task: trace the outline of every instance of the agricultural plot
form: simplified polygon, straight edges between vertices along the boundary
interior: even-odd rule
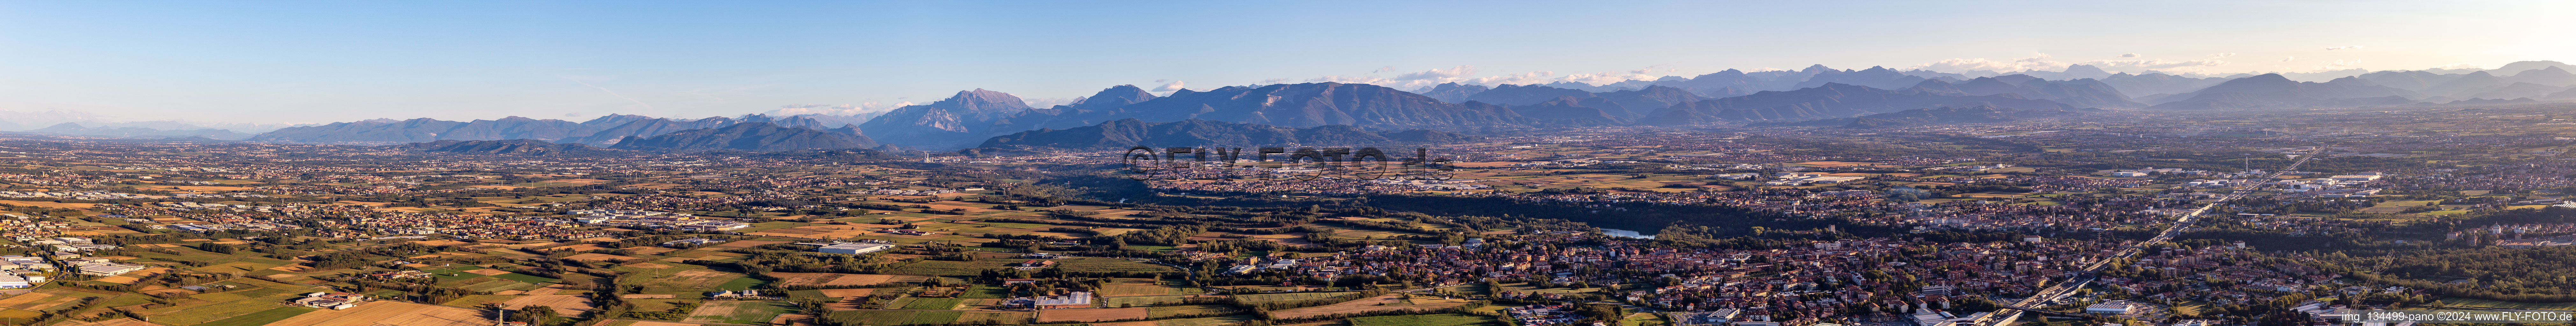
[[[999,325],[1024,325],[1033,323],[1036,312],[993,312],[971,311],[961,314],[955,324],[974,324],[987,323]]]
[[[1277,318],[1290,319],[1307,318],[1351,314],[1360,314],[1400,310],[1411,311],[1419,311],[1463,306],[1465,302],[1450,302],[1434,304],[1412,304],[1406,301],[1403,294],[1388,294],[1378,296],[1321,306],[1282,310],[1273,312]]]
[[[1247,294],[1234,296],[1237,302],[1254,303],[1284,301],[1295,301],[1325,299],[1351,294],[1354,292],[1292,292],[1288,293]]]
[[[957,261],[923,261],[903,266],[890,272],[894,274],[943,276],[979,276],[984,269],[1007,268],[1009,264],[1024,260],[988,260],[971,262]],[[1157,272],[1176,271],[1170,267],[1121,259],[1084,257],[1086,258],[1055,259],[1063,269],[1073,272]]]
[[[269,324],[266,326],[370,326],[381,325],[404,326],[490,326],[489,318],[479,311],[469,309],[396,302],[379,301],[344,310],[319,310],[302,314]]]
[[[964,299],[954,298],[915,298],[905,305],[900,309],[929,310],[953,310],[963,303]]]
[[[312,308],[290,306],[280,307],[255,313],[198,324],[198,326],[260,326],[265,325],[317,310]]]
[[[1246,315],[1238,315],[1236,316],[1210,317],[1204,318],[1169,319],[1153,321],[1153,326],[1216,326],[1235,325],[1258,318]],[[1371,325],[1374,326],[1393,326],[1391,325]]]
[[[1501,325],[1494,317],[1451,313],[1447,314],[1374,316],[1349,318],[1348,323],[1353,326],[1457,326],[1480,325]]]
[[[1191,296],[1131,296],[1127,297],[1107,297],[1100,299],[1110,307],[1142,307],[1160,305],[1180,304],[1184,302],[1184,299]]]
[[[895,326],[900,325],[918,325],[951,324],[956,322],[962,317],[964,312],[958,311],[924,311],[902,310],[849,310],[847,311],[835,311],[831,313],[835,320],[842,320],[849,321],[854,324]]]
[[[783,306],[780,302],[757,301],[708,301],[694,311],[692,315],[682,322],[692,323],[763,324],[789,311],[791,307]]]
[[[1148,317],[1148,308],[1093,308],[1091,309],[1052,309],[1039,311],[1037,321],[1043,323],[1059,323],[1094,322],[1128,320],[1140,320]]]
[[[780,286],[821,285],[873,285],[897,282],[912,282],[927,279],[921,276],[903,275],[869,274],[802,273],[774,273],[768,275],[780,278]]]
[[[508,300],[501,303],[505,309],[517,309],[530,306],[544,306],[553,308],[558,314],[568,316],[577,316],[586,311],[595,309],[590,306],[590,298],[586,295],[528,295],[526,296],[514,296]]]
[[[1192,305],[1188,306],[1173,306],[1148,308],[1148,318],[1167,318],[1181,316],[1227,315],[1241,312],[1241,309],[1226,305]]]

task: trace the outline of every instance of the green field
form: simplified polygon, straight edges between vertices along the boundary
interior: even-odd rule
[[[964,299],[956,298],[916,298],[900,309],[933,310],[951,310],[956,308],[963,303]]]
[[[154,323],[175,326],[188,326],[271,310],[279,307],[279,302],[283,302],[286,298],[276,297],[274,301],[263,299],[252,299],[155,309],[145,311]]]
[[[562,280],[557,279],[541,277],[530,275],[514,273],[506,273],[508,274],[493,275],[492,277],[530,283],[541,284],[560,282]]]
[[[1009,293],[1007,288],[979,284],[971,286],[958,296],[961,298],[1003,298],[1007,297]]]
[[[440,304],[445,306],[474,308],[487,304],[497,304],[507,301],[517,296],[491,295],[469,295]]]
[[[923,261],[903,266],[886,273],[893,274],[947,276],[978,276],[986,269],[1007,268],[1007,264],[1018,262],[1023,260],[988,260],[971,262],[957,261]],[[1065,270],[1073,272],[1109,272],[1132,271],[1156,272],[1175,271],[1171,267],[1119,259],[1101,258],[1056,259]]]
[[[1172,319],[1168,319],[1156,321],[1156,326],[1218,326],[1235,325],[1247,321],[1256,319],[1256,316],[1242,315],[1231,316],[1200,318]]]
[[[1357,317],[1348,319],[1349,324],[1353,326],[1455,326],[1478,325],[1499,325],[1498,321],[1492,317],[1451,313],[1453,314],[1408,315]]]
[[[776,316],[787,313],[790,309],[779,302],[757,301],[708,301],[694,311],[693,315],[682,322],[692,323],[765,324]]]
[[[1035,312],[979,312],[967,312],[962,314],[954,324],[976,324],[988,322],[994,325],[1027,325],[1034,321]]]
[[[1110,307],[1142,307],[1166,304],[1178,304],[1183,302],[1183,296],[1131,296],[1127,297],[1108,297],[1101,300]]]
[[[281,307],[250,314],[198,324],[200,326],[260,326],[275,322],[316,310],[312,308],[290,306],[288,307]]]
[[[534,284],[507,280],[494,279],[488,281],[464,286],[460,286],[456,288],[470,291],[489,292],[496,292],[508,290],[527,288]]]
[[[1284,301],[1292,301],[1326,299],[1350,294],[1354,292],[1293,292],[1289,293],[1250,294],[1233,296],[1237,302],[1253,303]]]
[[[1226,305],[1194,305],[1188,306],[1153,307],[1148,310],[1148,318],[1167,318],[1177,316],[1210,315],[1215,314],[1233,314],[1241,311],[1241,309]]]
[[[959,320],[963,315],[961,311],[921,311],[899,310],[849,310],[831,312],[835,320],[848,321],[853,324],[866,325],[883,325],[887,326],[906,325],[952,324]]]

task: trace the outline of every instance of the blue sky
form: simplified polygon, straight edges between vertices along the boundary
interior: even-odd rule
[[[2339,68],[2414,69],[2463,64],[2491,67],[2518,60],[2576,60],[2576,38],[2566,37],[2576,2],[2100,2],[1888,2],[1823,5],[1803,2],[1425,2],[1365,1],[1098,3],[1056,2],[653,2],[649,1],[225,2],[0,1],[0,111],[83,111],[122,120],[180,119],[213,122],[326,122],[378,118],[488,119],[511,115],[578,120],[610,113],[695,117],[765,112],[800,104],[876,107],[936,100],[962,89],[985,88],[1052,103],[1118,84],[1205,89],[1229,85],[1327,80],[1411,84],[1458,80],[1491,82],[1606,81],[1642,76],[1695,75],[1727,69],[1882,66],[1942,70],[2096,63],[2116,71],[2313,71]]]

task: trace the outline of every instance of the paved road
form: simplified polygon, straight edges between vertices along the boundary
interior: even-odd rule
[[[2170,240],[2181,232],[2199,216],[2220,204],[2240,198],[2253,192],[2249,187],[2239,185],[2228,194],[2211,203],[2179,217],[2172,226],[2155,236],[2136,245],[2141,248],[2128,248],[2087,265],[2079,276],[2041,290],[2037,294],[2009,304],[2016,307],[2034,308],[2041,307],[2045,303],[2060,299],[2087,285],[2094,280],[2093,274],[2106,267],[2107,263],[2118,258],[2131,257],[2141,252],[2142,248]],[[1964,323],[1969,326],[1991,326],[2000,321],[2018,320],[2024,310],[2004,309]],[[2316,150],[2301,156],[2298,161],[2263,178],[2269,180],[2294,170],[2323,151],[2324,147],[2320,145]]]

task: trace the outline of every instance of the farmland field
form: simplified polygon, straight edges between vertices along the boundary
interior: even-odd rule
[[[407,326],[486,326],[491,324],[481,312],[469,309],[396,302],[380,301],[367,303],[347,310],[318,310],[271,323],[265,326],[361,326],[384,325]]]
[[[756,301],[708,301],[694,311],[692,315],[682,322],[693,323],[763,324],[777,316],[785,313],[790,309],[776,302]]]
[[[1230,316],[1201,318],[1169,319],[1154,321],[1156,326],[1212,326],[1235,325],[1247,321],[1257,319],[1253,316],[1245,315],[1239,315],[1235,316]]]
[[[1183,299],[1189,296],[1131,296],[1129,297],[1109,297],[1101,299],[1110,307],[1142,307],[1167,304],[1178,304],[1184,302]]]
[[[1348,319],[1349,324],[1353,326],[1456,326],[1479,325],[1499,325],[1496,319],[1492,317],[1451,313],[1453,314],[1404,315],[1357,317]]]
[[[1236,300],[1240,302],[1253,303],[1283,301],[1292,301],[1326,299],[1351,294],[1354,292],[1291,292],[1289,293],[1247,294],[1235,296]]]
[[[884,325],[888,326],[905,325],[951,324],[959,320],[964,312],[958,311],[922,311],[900,310],[850,310],[831,312],[835,319],[850,321],[855,324],[868,325]]]
[[[929,310],[952,310],[962,303],[964,299],[954,298],[916,298],[901,308],[902,309]]]
[[[1464,302],[1455,302],[1415,305],[1406,303],[1404,299],[1405,294],[1389,294],[1321,306],[1281,310],[1272,313],[1278,318],[1293,319],[1348,314],[1356,314],[1396,310],[1423,310],[1447,308],[1464,305]]]
[[[281,307],[250,314],[198,324],[200,326],[260,326],[279,321],[317,310],[312,308],[290,306],[288,307]]]
[[[1148,307],[1148,318],[1165,318],[1177,316],[1230,314],[1242,311],[1232,306],[1222,305],[1193,305],[1189,306]]]
[[[954,323],[959,324],[974,324],[980,322],[988,322],[999,325],[1022,325],[1031,324],[1036,313],[1030,312],[988,312],[975,311],[963,313]]]
[[[1137,320],[1147,318],[1149,308],[1092,308],[1088,309],[1049,309],[1038,312],[1038,322],[1047,323],[1092,322],[1126,320]]]

